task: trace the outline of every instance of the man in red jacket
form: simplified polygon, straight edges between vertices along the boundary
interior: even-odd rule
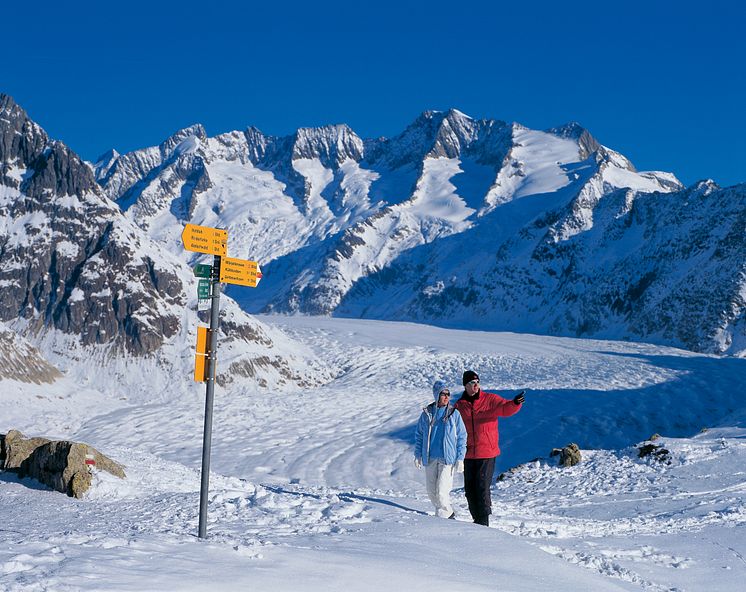
[[[467,430],[467,449],[464,465],[464,486],[470,512],[475,523],[488,526],[491,512],[491,499],[490,490],[496,459],[500,452],[498,441],[498,417],[505,417],[513,415],[519,411],[525,398],[522,392],[511,400],[505,399],[493,393],[481,391],[479,383],[479,376],[471,370],[464,371],[462,380],[465,390],[455,406],[461,415]]]

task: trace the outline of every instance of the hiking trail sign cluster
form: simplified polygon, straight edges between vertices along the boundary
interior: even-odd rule
[[[194,373],[194,381],[206,383],[205,421],[204,427],[199,520],[199,538],[206,538],[207,510],[214,388],[216,373],[217,351],[217,339],[219,316],[220,283],[228,283],[256,288],[263,275],[257,262],[227,257],[227,242],[228,234],[226,230],[190,224],[186,224],[181,236],[184,248],[189,251],[214,255],[213,265],[198,264],[193,269],[195,276],[199,278],[198,285],[198,309],[203,310],[203,306],[209,302],[210,313],[210,327],[198,326]]]

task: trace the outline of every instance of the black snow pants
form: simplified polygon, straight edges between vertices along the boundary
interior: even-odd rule
[[[464,464],[464,487],[470,513],[475,523],[488,526],[491,512],[491,498],[490,489],[495,466],[496,458],[488,458],[484,459],[465,459]]]

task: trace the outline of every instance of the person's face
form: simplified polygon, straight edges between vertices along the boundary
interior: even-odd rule
[[[450,399],[450,393],[449,391],[444,389],[439,394],[437,405],[438,407],[442,407],[447,405]]]
[[[465,385],[465,391],[467,395],[472,396],[478,392],[480,388],[478,379],[474,379]]]

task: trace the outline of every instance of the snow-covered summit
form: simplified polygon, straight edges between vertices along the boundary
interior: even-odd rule
[[[446,112],[425,111],[400,134],[389,139],[383,138],[368,141],[369,148],[366,159],[374,165],[396,168],[412,163],[416,164],[427,158],[457,158],[475,141],[481,124],[457,110],[452,109]]]
[[[577,141],[580,151],[579,158],[584,159],[601,148],[601,144],[592,136],[588,130],[576,122],[570,122],[564,125],[549,129],[547,132],[563,138],[567,138]]]
[[[337,167],[347,160],[360,161],[363,157],[363,141],[346,125],[336,125],[317,128],[301,128],[296,132],[293,144],[292,159],[318,159],[326,167],[330,168]]]

